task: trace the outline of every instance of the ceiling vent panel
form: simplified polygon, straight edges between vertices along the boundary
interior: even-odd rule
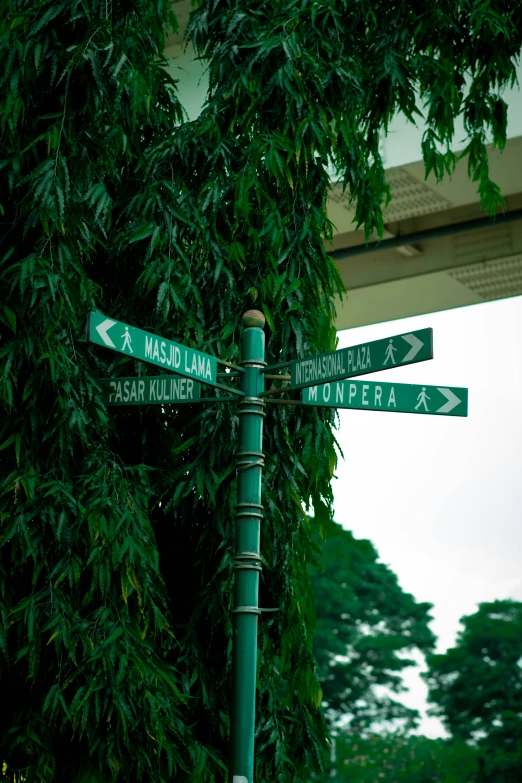
[[[493,260],[507,256],[513,252],[511,224],[488,227],[481,230],[454,235],[452,240],[453,248],[453,255],[456,262],[479,261]]]
[[[452,208],[452,203],[422,182],[411,176],[405,169],[396,168],[386,171],[386,178],[391,188],[392,200],[388,206],[383,210],[384,220],[387,223],[397,222],[421,215],[434,213]]]
[[[447,210],[452,207],[452,203],[422,182],[411,176],[405,169],[399,168],[386,170],[386,178],[391,190],[392,199],[389,205],[383,209],[384,223],[394,223],[418,216]],[[355,206],[348,204],[348,193],[342,193],[342,187],[339,183],[332,186],[329,192],[329,199],[335,203],[342,206],[348,213],[355,214]]]
[[[454,269],[448,272],[450,276],[487,301],[520,295],[522,295],[522,252],[508,257],[482,262],[478,264],[469,265]]]

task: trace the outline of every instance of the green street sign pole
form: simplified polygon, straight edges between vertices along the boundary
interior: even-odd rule
[[[231,749],[229,773],[229,783],[253,783],[258,618],[261,612],[258,605],[260,565],[260,525],[262,517],[261,490],[263,460],[262,439],[265,402],[260,398],[262,376],[260,370],[265,367],[265,339],[263,328],[265,321],[263,314],[257,311],[249,311],[244,314],[240,365],[246,370],[241,376],[241,389],[245,394],[239,401],[239,444],[236,463],[238,475],[236,522],[236,531],[232,654]]]
[[[90,341],[125,355],[161,367],[167,375],[101,380],[107,405],[162,404],[200,401],[219,402],[234,401],[234,397],[200,398],[200,383],[211,385],[238,396],[239,418],[238,449],[236,456],[237,480],[237,500],[235,518],[234,592],[232,654],[231,740],[228,783],[254,783],[254,753],[258,618],[263,610],[259,609],[260,527],[263,514],[261,491],[264,460],[262,442],[265,411],[264,374],[289,364],[281,364],[266,368],[265,356],[264,315],[254,309],[243,314],[239,390],[218,382],[217,358],[94,312],[89,313],[87,336]],[[272,402],[459,416],[467,416],[467,388],[347,381],[343,379],[433,358],[432,329],[426,329],[291,362],[291,389],[303,389],[302,401],[280,400]],[[179,377],[169,376],[168,370]]]

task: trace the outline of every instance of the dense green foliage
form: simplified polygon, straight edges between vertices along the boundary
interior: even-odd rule
[[[480,751],[480,781],[486,783],[508,783],[522,779],[522,603],[507,600],[480,604],[477,613],[461,619],[464,628],[459,634],[456,645],[445,653],[428,657],[429,668],[425,676],[429,686],[429,699],[437,705],[431,712],[440,716],[447,728],[455,737],[475,741]]]
[[[262,2],[220,2],[218,14],[210,3],[199,0],[191,30],[193,43],[209,60],[211,102],[216,111],[219,104],[228,135],[244,136],[248,163],[240,180],[239,203],[255,204],[258,189],[253,173],[266,166],[292,203],[294,191],[298,199],[305,182],[319,176],[325,185],[323,164],[327,158],[334,164],[356,205],[356,221],[364,226],[368,237],[374,228],[383,229],[381,206],[388,193],[379,147],[379,134],[399,110],[413,123],[420,116],[419,95],[426,124],[422,148],[427,173],[433,170],[439,180],[452,171],[457,158],[451,150],[456,115],[462,115],[469,143],[462,155],[468,156],[469,174],[477,184],[484,208],[491,213],[503,202],[497,186],[490,181],[485,144],[487,140],[503,149],[506,136],[507,107],[500,94],[503,87],[516,83],[516,61],[522,47],[522,5],[501,0],[447,0],[418,4],[384,0],[321,0],[279,0],[268,5]]]
[[[236,412],[231,406],[186,410],[141,409],[107,414],[96,378],[143,370],[84,342],[86,312],[93,308],[236,361],[239,317],[255,299],[261,301],[274,334],[267,343],[269,361],[333,347],[331,296],[336,286],[336,271],[322,250],[321,237],[328,229],[323,207],[327,176],[322,168],[303,179],[291,211],[282,197],[269,139],[247,166],[244,138],[227,133],[229,119],[218,101],[194,124],[181,125],[181,109],[159,58],[163,44],[159,25],[170,20],[167,6],[142,1],[131,8],[118,4],[19,4],[3,18],[1,48],[3,104],[2,343],[1,427],[2,521],[1,579],[3,708],[0,733],[8,777],[25,768],[30,779],[170,780],[223,778],[227,743],[231,590]],[[309,524],[301,503],[330,504],[329,480],[335,464],[329,414],[282,410],[269,411],[263,552],[266,562],[261,605],[281,606],[281,614],[263,622],[260,637],[258,776],[267,781],[286,775],[296,779],[319,760],[324,729],[306,605],[297,603],[309,548]],[[302,170],[314,162],[312,138],[303,145]]]
[[[363,737],[353,734],[340,733],[335,742],[335,761],[329,763],[335,769],[337,783],[403,783],[475,783],[478,766],[477,751],[461,741],[454,742],[440,739],[434,740],[422,736],[398,734],[370,735]]]
[[[109,371],[110,356],[101,361],[83,340],[87,310],[103,301],[108,308],[125,298],[125,280],[131,291],[138,274],[108,260],[118,230],[133,232],[122,210],[132,196],[132,173],[149,142],[181,120],[180,106],[158,58],[164,45],[160,26],[170,18],[165,8],[142,2],[135,12],[103,4],[4,2],[0,14],[2,219],[0,285],[1,350],[0,423],[1,496],[0,625],[2,709],[0,713],[1,752],[9,780],[17,770],[26,772],[28,780],[170,779],[175,769],[188,769],[206,756],[190,732],[186,712],[188,688],[173,664],[180,650],[171,629],[150,514],[153,492],[145,457],[122,459],[116,442],[121,425],[108,420],[96,379]]]
[[[185,124],[173,83],[162,69],[163,29],[175,23],[166,0],[0,0],[0,339],[0,673],[3,701],[0,722],[1,753],[10,781],[21,772],[31,781],[156,781],[224,779],[228,725],[232,520],[235,486],[233,463],[237,423],[234,407],[218,405],[179,411],[141,408],[108,413],[96,379],[147,370],[84,342],[85,318],[90,308],[236,361],[240,313],[256,302],[268,317],[268,361],[281,361],[335,347],[332,298],[339,279],[321,244],[330,229],[325,213],[328,159],[338,165],[367,231],[383,226],[380,209],[386,189],[378,147],[379,132],[398,108],[413,117],[416,87],[429,103],[424,152],[428,168],[451,169],[452,155],[446,151],[456,113],[463,109],[470,140],[470,172],[478,181],[486,209],[499,200],[488,178],[483,142],[487,128],[501,147],[505,137],[505,108],[496,91],[511,80],[522,27],[518,4],[464,2],[411,5],[395,2],[199,2],[189,32],[200,55],[210,60],[209,102],[196,122]],[[267,418],[262,604],[282,610],[261,624],[256,781],[304,781],[319,762],[326,729],[318,707],[320,696],[312,655],[312,615],[303,597],[310,588],[306,567],[312,548],[306,505],[312,504],[318,521],[331,515],[330,479],[336,464],[331,413],[272,407]],[[463,98],[461,75],[471,72],[471,98]]]
[[[311,569],[312,584],[316,608],[316,631],[314,637],[314,650],[328,716],[332,722],[350,716],[350,732],[358,732],[370,728],[371,724],[400,719],[406,729],[415,726],[418,716],[417,711],[409,709],[376,686],[384,686],[389,692],[400,693],[402,689],[401,671],[417,662],[405,655],[415,649],[423,653],[433,649],[435,638],[428,626],[430,604],[416,602],[412,596],[403,592],[393,572],[378,559],[378,555],[371,542],[357,539],[338,524],[331,523],[324,529],[325,541],[321,548],[320,568]]]

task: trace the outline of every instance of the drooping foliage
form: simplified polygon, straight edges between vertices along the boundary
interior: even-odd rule
[[[459,633],[456,645],[442,654],[428,656],[428,670],[425,675],[429,688],[429,700],[436,705],[431,712],[438,715],[452,734],[467,741],[474,740],[481,752],[479,758],[481,783],[507,783],[522,778],[522,603],[508,600],[480,604],[477,612],[461,619],[462,629]]]
[[[174,83],[161,68],[165,29],[176,24],[166,0],[2,0],[0,7],[0,363],[0,602],[1,752],[9,781],[21,773],[29,780],[210,781],[224,776],[228,727],[232,521],[235,486],[233,462],[238,417],[232,405],[106,410],[98,378],[144,372],[147,368],[85,343],[86,312],[93,309],[236,362],[240,313],[255,304],[267,315],[268,361],[278,362],[335,347],[332,298],[339,279],[321,244],[331,228],[324,212],[330,160],[340,169],[368,232],[382,225],[379,208],[386,191],[377,137],[397,107],[412,117],[416,85],[431,105],[424,151],[428,167],[451,167],[451,153],[435,151],[450,138],[454,114],[463,107],[471,142],[470,165],[488,209],[497,197],[488,179],[482,142],[488,127],[501,147],[505,136],[505,111],[496,91],[513,77],[512,55],[519,50],[520,10],[498,3],[424,4],[324,2],[198,2],[189,33],[199,54],[209,60],[210,90],[207,105],[195,123],[184,122]],[[312,546],[306,506],[312,503],[317,519],[331,514],[330,479],[336,464],[331,413],[273,406],[267,412],[262,605],[281,609],[261,624],[256,781],[304,781],[319,762],[325,733],[312,654],[312,619],[299,597],[309,588],[306,566]],[[473,100],[463,102],[458,74],[471,69]]]
[[[100,399],[97,377],[108,371],[83,341],[86,313],[106,296],[125,297],[124,282],[134,283],[116,264],[111,275],[107,264],[115,228],[128,195],[129,175],[151,141],[183,118],[171,83],[158,60],[163,46],[162,25],[174,20],[167,6],[141,3],[135,11],[101,3],[3,3],[0,15],[1,107],[1,198],[2,210],[0,292],[1,344],[1,582],[0,671],[3,707],[0,716],[1,753],[8,780],[19,774],[30,780],[170,779],[175,769],[190,769],[189,744],[200,754],[185,717],[187,690],[171,659],[178,644],[172,633],[150,517],[151,471],[142,459],[125,460],[111,447],[109,418]]]
[[[429,628],[431,604],[418,602],[402,590],[394,573],[382,562],[370,541],[357,539],[339,524],[328,523],[322,533],[325,537],[317,567],[311,567],[311,578],[316,610],[316,631],[314,635],[314,650],[329,721],[333,724],[342,719],[344,726],[349,718],[350,732],[363,732],[375,724],[400,721],[406,730],[417,726],[419,712],[408,708],[389,694],[404,691],[401,674],[406,667],[417,664],[415,660],[406,656],[416,650],[425,654],[433,649],[435,637]]]

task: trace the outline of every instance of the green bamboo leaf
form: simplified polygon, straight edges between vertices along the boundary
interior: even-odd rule
[[[16,433],[10,436],[1,444],[0,445],[0,451],[4,450],[6,448],[16,441],[16,440],[18,436]]]
[[[57,17],[64,9],[63,5],[58,4],[50,7],[48,9],[42,16],[38,18],[37,24],[31,28],[30,33],[32,37],[36,37],[37,33],[45,26],[51,21]]]
[[[160,284],[158,291],[156,305],[156,310],[160,310],[168,290],[169,290],[169,284],[165,281]]]
[[[149,236],[153,233],[154,227],[153,223],[148,223],[142,225],[138,228],[134,230],[131,234],[126,237],[127,242],[130,244],[141,240]]]
[[[15,313],[8,307],[4,305],[3,310],[3,316],[2,321],[8,325],[16,335],[16,326],[17,326]]]
[[[119,626],[113,630],[105,640],[102,646],[105,647],[111,644],[123,634],[123,627]]]
[[[272,332],[275,333],[276,331],[275,325],[270,311],[265,303],[263,303],[262,308],[267,322]]]

